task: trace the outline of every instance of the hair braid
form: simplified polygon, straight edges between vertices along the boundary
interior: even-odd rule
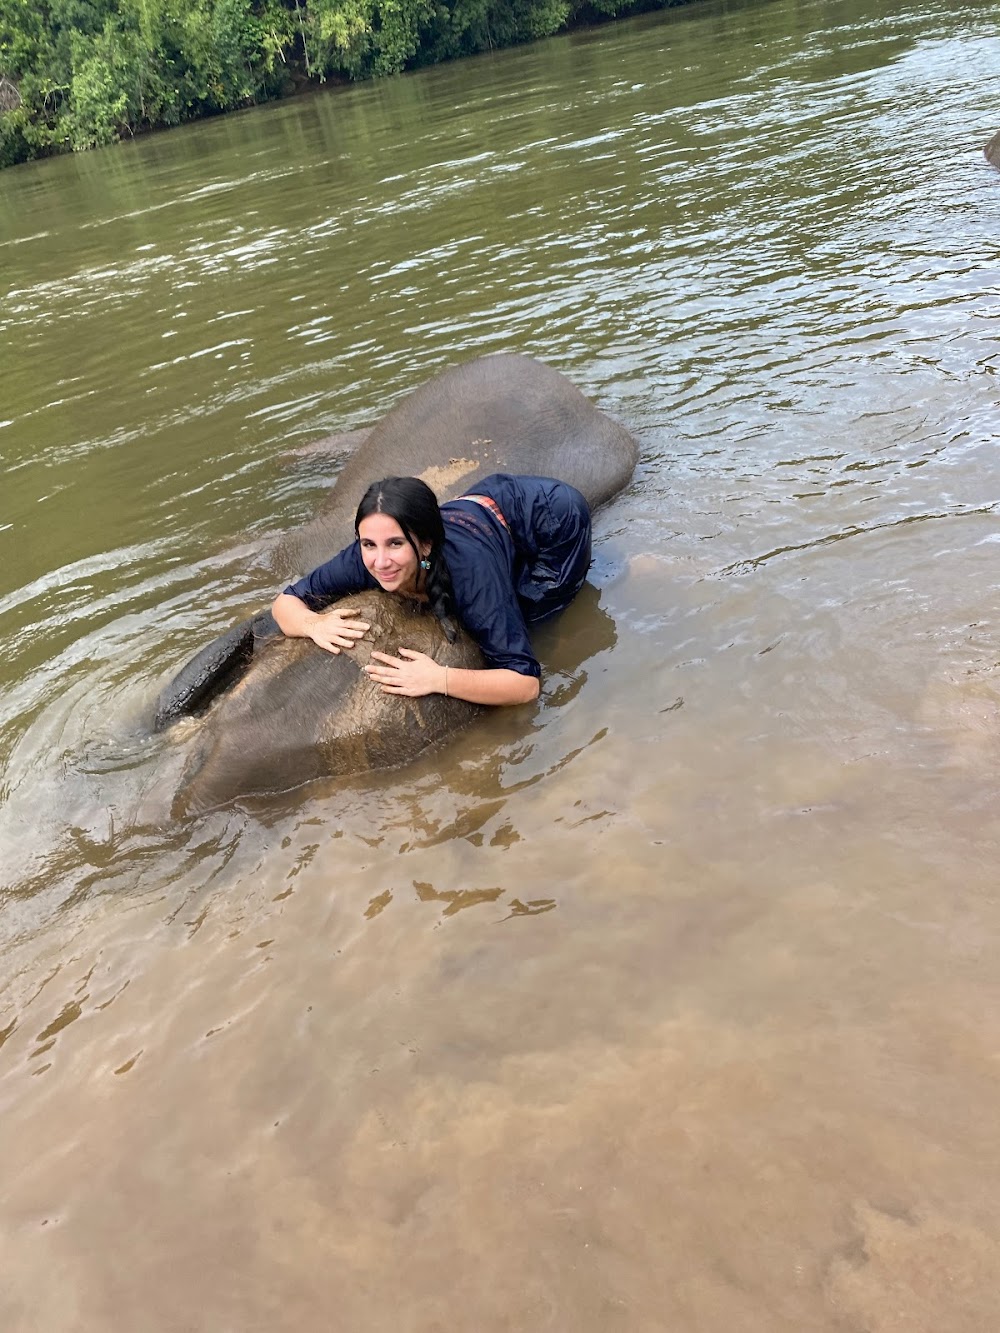
[[[438,620],[449,643],[455,643],[457,636],[457,614],[451,577],[442,549],[436,546],[428,556],[430,567],[426,572],[425,585],[429,605],[432,612]]]

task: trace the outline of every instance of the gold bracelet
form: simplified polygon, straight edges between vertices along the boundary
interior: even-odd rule
[[[444,669],[445,674],[444,681],[444,693],[445,697],[449,697],[448,680],[448,671],[449,669],[446,665]]]

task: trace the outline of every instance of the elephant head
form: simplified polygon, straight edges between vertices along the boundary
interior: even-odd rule
[[[306,639],[269,638],[255,649],[254,668],[217,701],[203,723],[183,775],[174,804],[175,815],[198,814],[239,797],[289,789],[319,777],[394,766],[412,760],[431,743],[464,727],[479,711],[478,706],[438,694],[412,698],[387,694],[363,672],[374,650],[395,653],[401,645],[421,651],[447,666],[476,668],[484,665],[478,647],[462,632],[454,644],[449,643],[439,622],[425,607],[378,591],[353,595],[337,604],[369,623],[371,628],[353,649],[333,655]]]

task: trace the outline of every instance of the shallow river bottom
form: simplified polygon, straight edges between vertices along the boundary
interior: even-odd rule
[[[102,898],[21,944],[25,993],[6,1047],[0,1102],[6,1141],[2,1326],[22,1330],[335,1328],[349,1330],[840,1330],[977,1333],[1000,1323],[999,1007],[994,663],[960,622],[985,591],[972,577],[988,519],[956,520],[968,607],[918,525],[900,535],[908,568],[927,568],[919,613],[910,590],[901,608],[910,644],[937,635],[925,654],[901,655],[892,597],[771,624],[760,598],[750,634],[739,633],[740,579],[706,580],[655,556],[638,557],[600,593],[618,639],[552,673],[541,728],[526,745],[523,722],[503,713],[408,771],[288,797],[286,810],[218,813],[195,827],[217,850],[204,890]],[[653,657],[641,627],[669,612],[725,626],[706,692],[703,661]],[[857,641],[853,668],[827,680],[807,645],[836,632]],[[563,636],[594,632],[593,601],[564,618]],[[822,551],[806,558],[818,594],[838,557]],[[620,679],[651,692],[646,717],[614,687]],[[789,692],[800,671],[815,673],[815,690]],[[852,727],[845,729],[837,690],[850,694]]]

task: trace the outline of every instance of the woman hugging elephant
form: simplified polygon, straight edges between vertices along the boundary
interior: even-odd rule
[[[481,705],[517,705],[537,699],[541,672],[529,638],[530,626],[566,606],[582,587],[591,556],[590,512],[626,486],[636,464],[637,443],[624,426],[605,415],[560,373],[529,357],[504,352],[448,368],[400,401],[354,447],[316,517],[282,541],[276,556],[283,571],[313,571],[286,586],[267,613],[233,626],[189,661],[161,692],[154,712],[157,730],[188,716],[199,720],[177,738],[188,752],[174,805],[180,814],[202,812],[241,796],[283,791],[308,781],[404,764],[472,721]]]
[[[414,697],[436,693],[478,704],[506,705],[530,702],[538,696],[541,670],[532,650],[527,627],[563,609],[582,587],[591,558],[591,516],[585,499],[574,487],[554,479],[493,474],[476,483],[475,491],[439,506],[431,487],[415,477],[389,477],[368,487],[355,517],[356,541],[278,595],[271,610],[285,636],[308,639],[332,653],[351,648],[371,628],[350,610],[319,612],[347,594],[377,588],[401,598],[428,604],[451,643],[456,637],[456,618],[479,645],[486,665],[481,670],[447,666],[419,651],[401,646],[397,656],[375,650],[365,672],[386,693]]]

